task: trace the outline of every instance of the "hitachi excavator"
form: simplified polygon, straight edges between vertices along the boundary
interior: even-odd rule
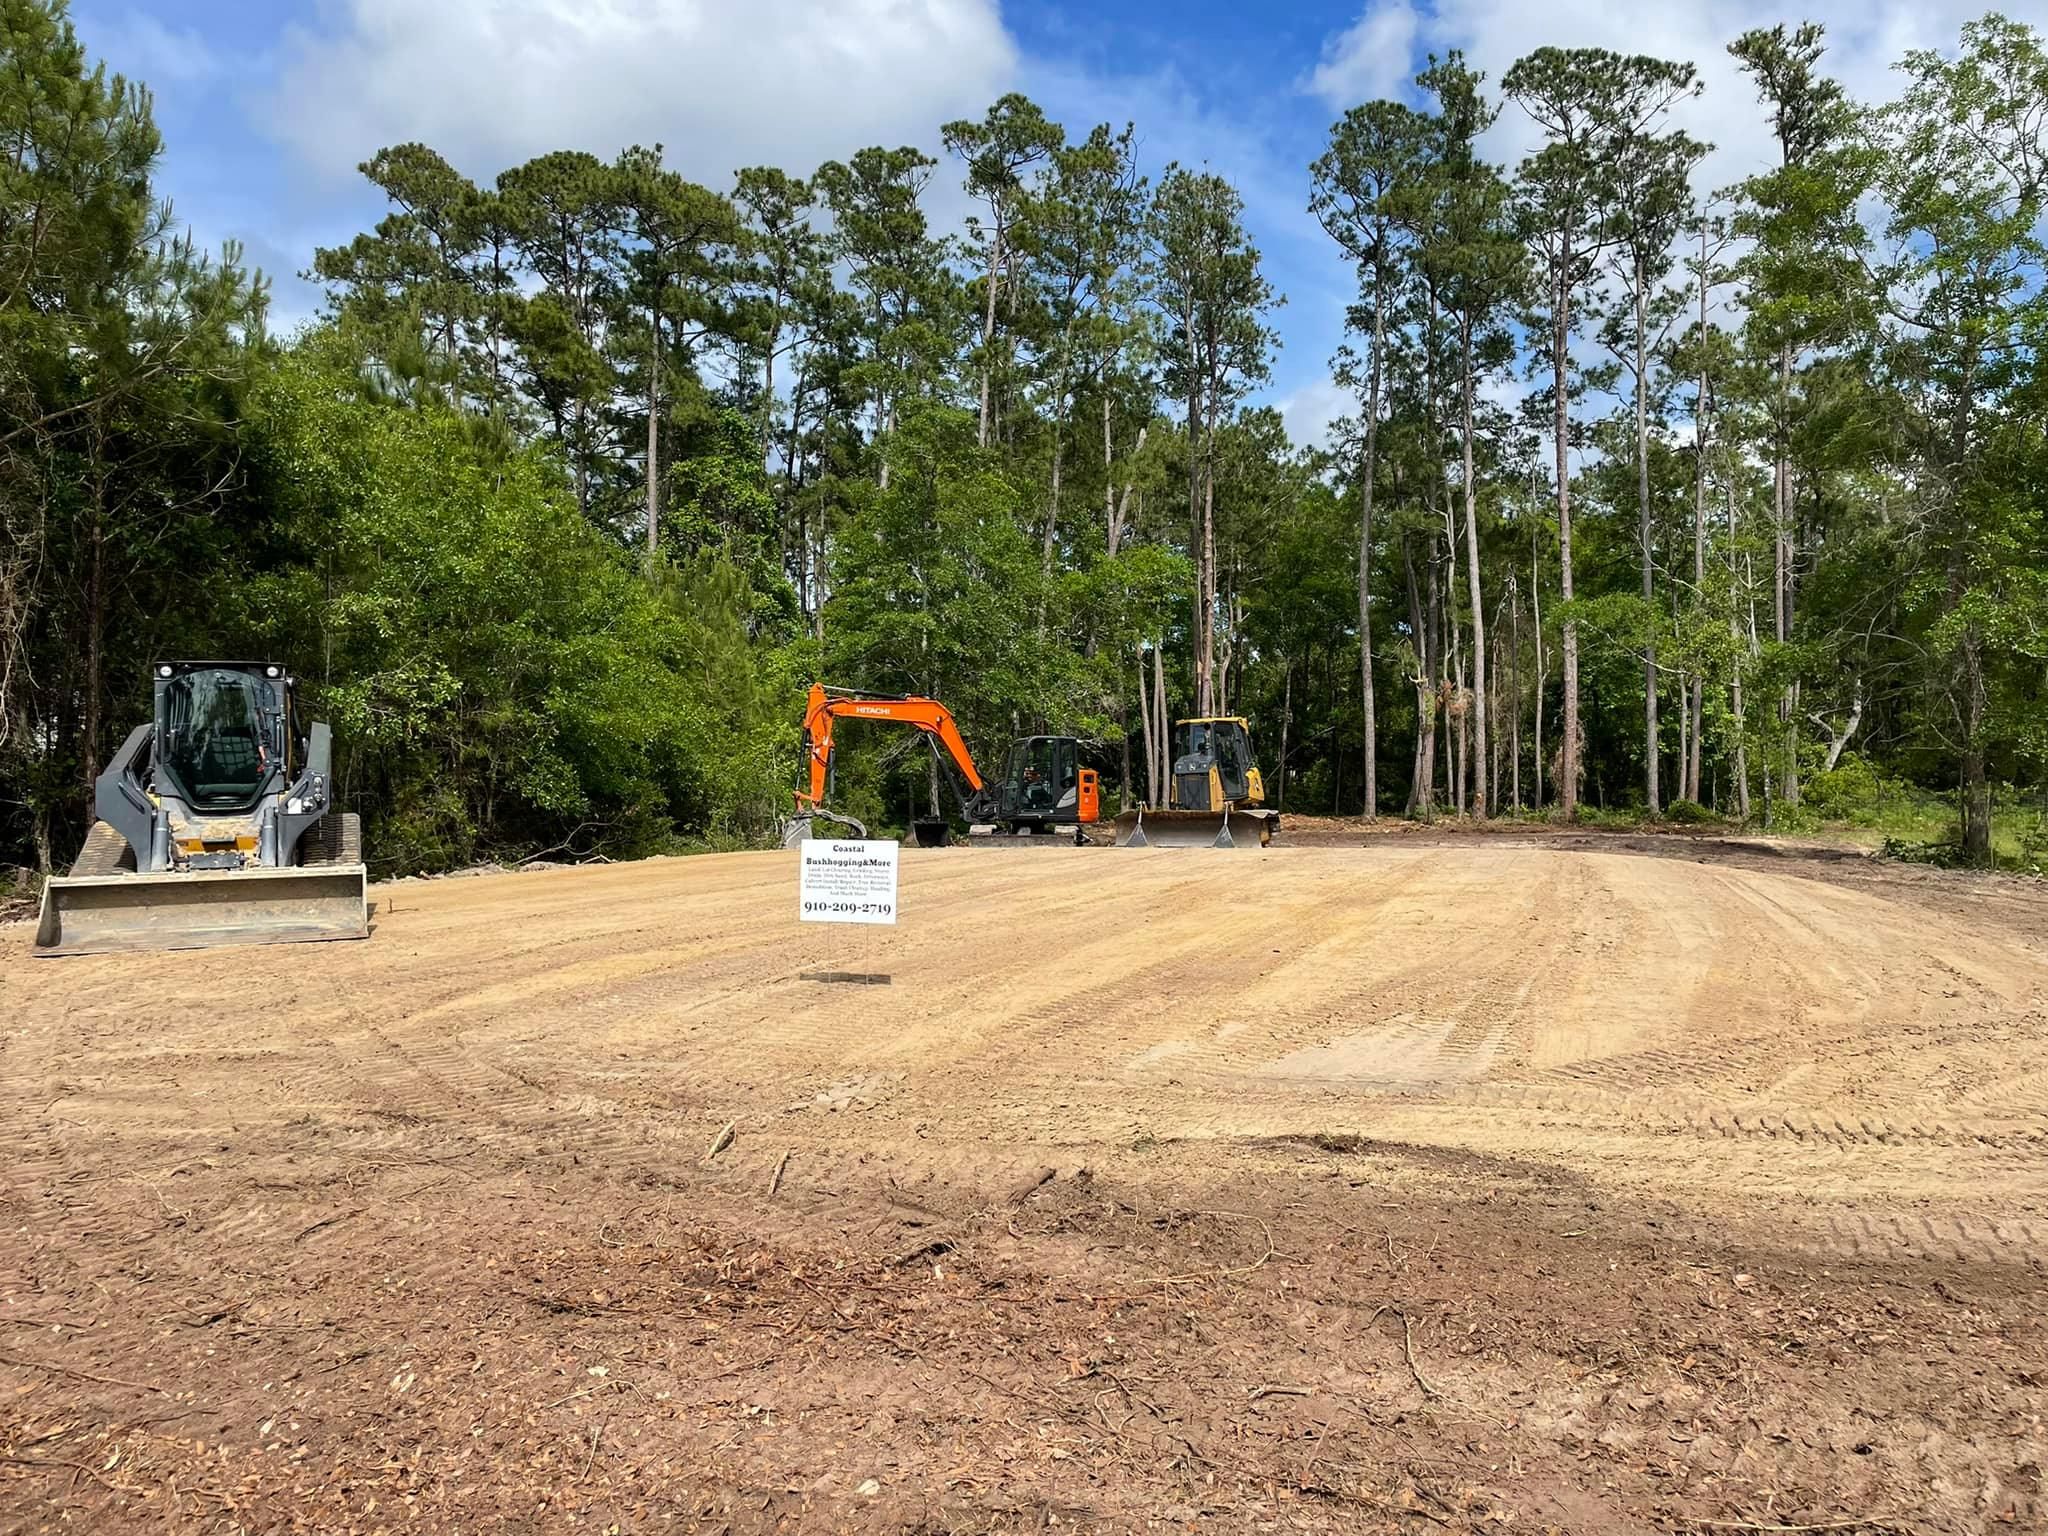
[[[849,719],[905,724],[920,732],[950,771],[963,815],[969,824],[1041,835],[1073,827],[1077,843],[1086,839],[1084,829],[1100,819],[1100,787],[1098,771],[1081,766],[1079,740],[1065,736],[1030,736],[1012,742],[1001,782],[988,782],[981,774],[951,712],[939,701],[921,696],[885,696],[813,684],[808,695],[804,727],[808,788],[796,794],[797,813],[785,827],[784,844],[789,847],[812,835],[814,820],[835,822],[867,835],[859,822],[824,809],[833,779],[835,721]],[[946,819],[932,816],[914,821],[913,834],[920,845],[936,846],[948,840]]]

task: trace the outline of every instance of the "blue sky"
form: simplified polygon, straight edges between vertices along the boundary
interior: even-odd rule
[[[737,166],[773,162],[800,174],[868,143],[919,143],[936,152],[939,123],[979,112],[1005,89],[1028,92],[1076,133],[1099,121],[1135,121],[1150,172],[1173,160],[1208,163],[1237,182],[1272,279],[1289,300],[1276,319],[1283,343],[1269,392],[1298,438],[1314,438],[1343,402],[1327,378],[1352,280],[1305,210],[1308,164],[1343,106],[1403,89],[1427,52],[1459,46],[1494,78],[1532,46],[1592,44],[1694,60],[1708,83],[1686,126],[1718,146],[1701,181],[1721,186],[1764,163],[1768,138],[1750,93],[1726,61],[1724,44],[1745,27],[1812,16],[1828,24],[1834,72],[1866,100],[1886,93],[1888,66],[1909,47],[1952,46],[1961,22],[1983,8],[1950,0],[1814,0],[1793,12],[1756,0],[1696,0],[1643,9],[1594,0],[1319,0],[1263,6],[1243,0],[301,0],[73,0],[78,31],[93,53],[152,86],[167,146],[159,184],[203,242],[237,239],[274,280],[277,318],[286,325],[313,312],[319,298],[297,279],[316,245],[341,242],[379,217],[380,203],[352,168],[382,145],[421,138],[481,181],[534,152],[571,146],[609,155],[630,142],[662,142],[678,170],[722,189]],[[1494,135],[1497,156],[1510,161],[1526,147],[1527,128],[1508,112]],[[2048,0],[2010,0],[2006,14],[2048,27]],[[937,213],[961,210],[947,177]]]

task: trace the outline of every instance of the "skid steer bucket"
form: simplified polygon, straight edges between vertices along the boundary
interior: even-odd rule
[[[1274,812],[1262,810],[1217,811],[1151,810],[1123,812],[1117,819],[1117,847],[1189,847],[1212,848],[1263,847],[1270,843],[1277,818]]]
[[[90,875],[54,878],[45,887],[33,953],[46,956],[367,938],[368,934],[367,873],[362,864],[179,873]]]

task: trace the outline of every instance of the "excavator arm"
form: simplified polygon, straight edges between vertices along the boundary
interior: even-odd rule
[[[951,712],[936,700],[917,696],[881,697],[836,693],[817,683],[809,691],[805,719],[808,790],[796,793],[800,815],[821,810],[828,790],[833,748],[834,722],[839,719],[868,719],[910,725],[943,750],[971,793],[980,796],[985,785]]]

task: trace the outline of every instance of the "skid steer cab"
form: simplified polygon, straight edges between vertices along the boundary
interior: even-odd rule
[[[281,942],[367,936],[366,876],[358,820],[335,808],[330,727],[300,719],[294,680],[280,663],[161,662],[152,667],[153,720],[134,729],[95,784],[95,822],[70,876],[51,880],[46,887],[35,949],[43,954]]]

